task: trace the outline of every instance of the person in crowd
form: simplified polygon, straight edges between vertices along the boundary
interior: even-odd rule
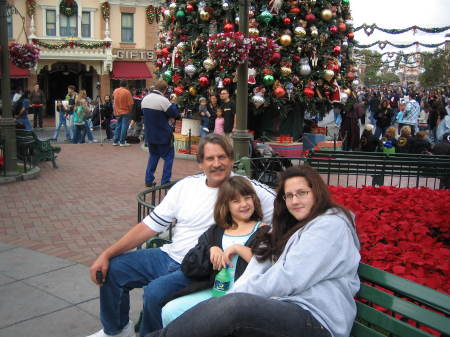
[[[201,124],[200,125],[200,136],[202,137],[206,136],[209,132],[210,131],[209,127],[210,123],[210,114],[207,107],[207,101],[205,97],[201,97],[199,100],[199,112]]]
[[[136,89],[134,90],[133,99],[134,102],[130,118],[131,120],[129,128],[128,136],[136,137],[138,141],[142,131],[143,125],[143,117],[142,110],[141,106],[143,98],[141,89]]]
[[[358,149],[360,145],[360,130],[358,121],[364,113],[364,102],[359,102],[352,96],[350,96],[347,101],[343,108],[343,118],[342,123],[340,129],[340,135],[342,139],[345,139],[344,150],[346,151],[350,150],[354,151]]]
[[[82,132],[81,139],[81,143],[85,143],[85,139],[87,135],[88,140],[88,144],[89,143],[97,142],[92,133],[91,127],[92,121],[91,123],[92,113],[93,109],[91,104],[91,100],[87,95],[86,90],[80,90],[77,98],[83,101],[84,107],[83,105],[84,115],[85,126]]]
[[[447,99],[447,104],[445,108],[446,112],[446,114],[450,116],[450,100],[448,97]]]
[[[379,144],[379,140],[373,135],[373,132],[374,126],[370,124],[366,124],[360,140],[361,147],[361,151],[371,152],[375,152]]]
[[[413,137],[411,135],[411,130],[410,126],[403,126],[400,131],[400,135],[397,141],[396,148],[396,153],[409,153],[411,152],[411,148],[414,141]]]
[[[380,99],[378,94],[375,92],[373,92],[368,102],[369,106],[370,115],[369,120],[373,125],[374,123],[375,125],[376,121],[374,117],[376,112],[378,108],[380,103]]]
[[[30,91],[26,90],[19,100],[16,103],[16,107],[14,112],[15,118],[17,124],[21,124],[25,130],[31,131],[33,128],[28,118],[28,114],[30,107]]]
[[[397,143],[396,134],[396,128],[393,126],[391,126],[386,129],[385,136],[381,138],[381,141],[382,143],[388,141],[395,147]]]
[[[221,134],[225,135],[224,128],[224,123],[225,123],[223,115],[223,111],[221,107],[218,107],[216,108],[215,117],[216,115],[215,120],[214,133]]]
[[[113,117],[113,106],[111,100],[110,95],[105,95],[104,99],[104,103],[102,104],[100,109],[101,109],[102,126],[106,131],[106,140],[110,142],[113,138],[113,134],[111,130],[111,121]]]
[[[235,127],[235,113],[236,113],[234,101],[233,103],[230,98],[229,92],[227,89],[223,89],[220,91],[221,107],[223,111],[224,123],[224,132],[225,134],[230,140],[232,143],[232,132]]]
[[[450,115],[445,115],[443,119],[440,122],[436,130],[436,138],[438,142],[441,142],[444,134],[450,132]]]
[[[162,80],[155,83],[155,89],[150,92],[142,101],[142,109],[144,117],[144,123],[145,137],[149,150],[149,155],[145,178],[145,183],[147,187],[153,187],[156,183],[154,174],[159,160],[161,157],[164,161],[163,173],[161,183],[163,185],[170,182],[174,157],[173,131],[173,127],[169,124],[169,120],[177,118],[180,113],[175,102],[176,96],[171,102],[164,96],[167,91],[167,83]]]
[[[42,90],[40,90],[39,84],[36,83],[31,93],[29,99],[30,97],[31,106],[34,116],[33,124],[36,129],[39,125],[39,129],[43,127],[43,118],[42,120],[43,107],[45,103],[45,96]]]
[[[117,119],[117,124],[114,133],[112,146],[119,146],[123,147],[130,146],[126,141],[126,137],[127,133],[131,110],[134,103],[132,96],[130,92],[127,88],[127,81],[121,79],[120,83],[120,87],[115,89],[113,93],[114,109],[114,115]]]
[[[421,131],[417,132],[412,143],[410,150],[411,153],[420,154],[430,154],[431,152],[431,144],[428,138],[428,134],[427,131]]]
[[[450,132],[448,132],[443,135],[442,140],[433,147],[432,152],[435,155],[450,155]]]
[[[67,112],[69,116],[69,125],[70,137],[73,141],[75,130],[75,126],[73,122],[73,115],[75,107],[75,104],[76,98],[78,94],[76,91],[76,87],[73,85],[69,85],[67,89],[67,94],[65,98],[67,102]]]
[[[211,132],[214,130],[215,126],[216,110],[218,106],[218,99],[216,95],[215,94],[211,94],[209,97],[209,100],[207,106],[208,111],[210,115],[209,121],[210,123],[208,128]]]
[[[200,140],[198,149],[197,160],[203,173],[184,178],[175,184],[156,208],[140,223],[136,225],[118,241],[101,253],[90,268],[91,280],[100,286],[100,315],[103,329],[89,337],[127,337],[134,336],[133,325],[129,320],[129,291],[135,288],[144,287],[143,299],[144,303],[142,323],[140,327],[140,336],[144,337],[150,332],[162,328],[160,300],[183,288],[191,282],[180,270],[180,264],[188,251],[195,246],[200,235],[214,224],[213,212],[219,187],[231,176],[234,155],[232,146],[223,135],[210,134]],[[272,190],[265,185],[251,181],[261,203],[264,216],[262,221],[269,222],[272,216],[274,195]],[[159,248],[129,251],[159,233],[166,230],[175,221],[172,243]],[[164,90],[158,81],[154,90]],[[96,273],[102,272],[102,280],[97,281]],[[144,99],[143,110],[147,104]]]
[[[224,296],[210,299],[200,303],[173,321],[163,329],[150,334],[149,337],[192,337],[194,332],[196,337],[223,336],[326,336],[345,337],[349,336],[356,314],[356,304],[354,298],[360,287],[360,282],[357,272],[360,259],[360,245],[355,226],[354,218],[350,211],[332,201],[327,187],[317,171],[307,166],[289,168],[281,174],[274,205],[272,227],[263,226],[256,237],[252,250],[254,255],[244,273],[236,282],[230,292]]]
[[[13,104],[17,102],[22,96],[23,95],[23,91],[20,87],[16,89],[12,98],[12,102]]]
[[[82,139],[85,126],[85,115],[86,103],[85,99],[78,97],[76,98],[75,105],[73,115],[73,122],[75,129],[74,133],[73,140],[72,140],[74,144],[80,144],[82,143]]]
[[[200,237],[197,245],[187,253],[182,262],[181,269],[186,276],[196,281],[170,297],[176,298],[165,305],[162,310],[162,322],[164,326],[195,305],[212,297],[211,289],[214,283],[214,277],[218,270],[228,267],[231,280],[230,287],[242,274],[253,255],[250,247],[259,227],[263,225],[262,220],[263,215],[259,199],[249,180],[241,176],[233,176],[224,182],[220,187],[214,209],[214,217],[215,225],[210,228]]]
[[[393,114],[393,112],[390,106],[390,104],[389,100],[385,99],[383,99],[375,115],[376,122],[376,126],[375,137],[379,140],[380,136],[384,136],[386,130],[390,125],[392,120]]]
[[[58,123],[55,129],[52,139],[56,141],[58,140],[58,138],[60,131],[61,127],[64,126],[65,133],[66,139],[67,141],[71,141],[70,134],[71,136],[71,134],[67,125],[67,120],[68,114],[61,100],[57,100],[56,105],[56,109],[58,113]]]
[[[416,130],[418,126],[418,120],[420,112],[420,105],[416,100],[416,96],[415,94],[411,94],[410,98],[406,105],[401,121],[399,121],[399,127],[401,128],[404,126],[409,126],[412,135],[414,135]]]

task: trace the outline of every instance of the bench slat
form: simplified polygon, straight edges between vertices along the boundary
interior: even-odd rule
[[[357,318],[361,318],[366,321],[385,330],[395,334],[399,336],[418,337],[429,337],[429,334],[411,325],[397,319],[373,308],[365,304],[360,302],[356,302],[357,306]]]
[[[449,321],[446,317],[425,309],[407,301],[403,300],[400,298],[389,294],[383,291],[372,287],[366,284],[361,284],[361,288],[358,294],[358,297],[365,299],[373,303],[395,312],[443,333],[450,334],[450,328]]]
[[[352,328],[350,335],[350,336],[355,337],[386,337],[386,336],[364,325],[357,321],[355,321]]]

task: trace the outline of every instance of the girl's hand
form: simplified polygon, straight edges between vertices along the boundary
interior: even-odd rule
[[[222,264],[223,258],[223,253],[222,249],[216,246],[214,246],[210,248],[210,260],[213,266],[214,271],[215,270],[218,270],[222,268],[223,266],[223,262]]]
[[[229,267],[233,267],[232,263],[231,262],[232,257],[236,254],[238,254],[238,252],[239,246],[242,247],[241,245],[234,244],[226,249],[223,254],[223,263],[226,267],[227,264]]]

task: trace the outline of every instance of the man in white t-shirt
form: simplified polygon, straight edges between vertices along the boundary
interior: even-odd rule
[[[198,237],[214,224],[213,211],[219,187],[232,173],[233,161],[233,148],[224,136],[212,133],[201,139],[198,151],[197,160],[204,173],[184,178],[174,185],[154,211],[111,246],[104,251],[91,266],[90,271],[92,281],[100,285],[100,316],[103,329],[88,337],[105,337],[109,336],[124,337],[135,336],[132,323],[129,319],[129,293],[131,289],[144,287],[143,301],[144,305],[139,335],[143,337],[149,333],[162,328],[160,303],[162,299],[184,287],[191,282],[180,270],[180,264],[184,256],[197,243]],[[275,193],[264,184],[251,181],[260,200],[266,223],[271,223]],[[167,229],[173,222],[177,222],[173,232],[173,243],[165,245],[161,248],[129,251],[159,233]],[[96,275],[99,270],[105,276],[104,281],[99,283],[96,279]]]

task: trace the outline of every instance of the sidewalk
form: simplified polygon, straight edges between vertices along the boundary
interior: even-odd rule
[[[98,289],[89,279],[88,266],[102,250],[114,242],[136,223],[137,209],[136,195],[145,189],[144,178],[148,155],[138,144],[125,148],[97,144],[60,144],[62,149],[57,159],[59,169],[53,169],[50,162],[40,164],[41,173],[38,179],[0,186],[0,337],[60,337],[85,336],[100,329],[98,317]],[[176,159],[173,170],[173,180],[199,172],[196,161]],[[142,304],[140,291],[133,291],[131,318],[136,321]],[[162,161],[155,174],[159,183],[162,171]],[[52,128],[45,128],[37,134],[51,134]]]

